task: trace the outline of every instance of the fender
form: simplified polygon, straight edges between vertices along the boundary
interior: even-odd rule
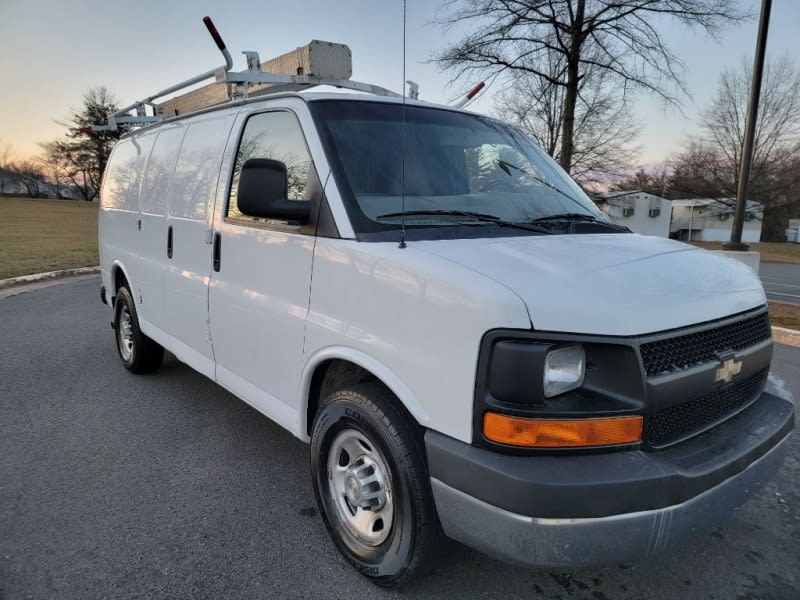
[[[114,284],[116,279],[115,274],[117,270],[121,270],[125,279],[131,287],[131,292],[134,297],[135,302],[135,289],[132,289],[134,285],[125,266],[118,259],[114,259],[111,266],[109,274],[109,284],[107,289],[109,290],[108,294],[109,298],[116,296],[116,288]],[[109,303],[109,306],[113,307],[113,303]]]
[[[149,337],[153,338],[163,345],[163,336],[157,336],[152,325],[142,313],[139,303],[135,285],[126,268],[119,259],[115,259],[112,263],[109,275],[110,279],[107,294],[109,298],[115,297],[116,290],[114,286],[115,278],[115,274],[117,270],[122,271],[124,277],[130,287],[131,294],[136,308],[139,325],[143,333]],[[109,301],[109,306],[113,309],[113,303]]]
[[[367,354],[346,346],[331,346],[319,350],[311,356],[304,367],[301,378],[299,407],[297,413],[297,435],[304,441],[308,442],[309,438],[307,434],[307,412],[311,381],[314,372],[319,365],[326,360],[337,359],[345,360],[357,365],[374,375],[378,379],[397,397],[409,412],[423,427],[429,422],[429,416],[412,392],[394,372],[383,364]]]

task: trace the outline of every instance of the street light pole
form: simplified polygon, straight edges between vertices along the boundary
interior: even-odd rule
[[[751,92],[747,111],[745,135],[743,145],[737,192],[736,206],[730,241],[723,244],[723,249],[737,251],[748,251],[749,245],[742,242],[742,235],[747,201],[749,180],[752,163],[754,141],[757,119],[764,62],[772,0],[762,0],[762,4],[752,76]]]

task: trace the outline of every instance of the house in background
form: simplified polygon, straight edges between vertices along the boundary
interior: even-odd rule
[[[676,199],[672,201],[672,220],[670,228],[670,237],[685,241],[729,241],[731,234],[731,230],[736,202],[735,198]],[[742,236],[742,242],[751,243],[760,241],[763,215],[763,207],[760,203],[748,200],[746,205]]]
[[[604,192],[593,195],[595,202],[615,223],[626,226],[636,233],[678,239],[684,241],[729,241],[736,200],[732,198],[681,199],[671,200],[639,190]],[[760,241],[763,215],[763,205],[754,201],[747,201],[742,238],[743,242],[751,243]]]
[[[790,219],[788,227],[786,233],[787,242],[800,243],[800,219]]]
[[[639,190],[627,191],[604,192],[595,194],[594,199],[599,208],[609,216],[614,223],[626,226],[634,232],[639,234],[666,237],[670,236],[670,223],[672,211],[670,200]]]

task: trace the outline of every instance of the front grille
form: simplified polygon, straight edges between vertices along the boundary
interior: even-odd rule
[[[670,338],[642,344],[640,348],[645,370],[648,377],[670,373],[708,362],[718,360],[718,353],[742,350],[770,338],[771,332],[768,314],[764,312],[759,314],[728,324]]]
[[[693,400],[654,412],[646,418],[645,440],[651,448],[662,448],[678,442],[704,431],[739,412],[751,403],[763,389],[770,367],[766,367],[749,376],[720,388],[708,394]]]

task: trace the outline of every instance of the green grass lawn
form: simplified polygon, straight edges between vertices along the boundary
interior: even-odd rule
[[[77,267],[98,265],[97,238],[97,224],[98,208],[96,203],[83,201],[51,200],[0,197],[0,279],[34,273]]]
[[[761,262],[800,263],[800,244],[790,243],[772,243],[765,242],[749,244],[750,250],[759,252]],[[711,250],[718,250],[722,249],[722,242],[694,242],[688,242],[696,246]]]
[[[771,301],[769,304],[770,319],[773,326],[782,327],[795,330],[800,330],[800,305],[780,302]]]

